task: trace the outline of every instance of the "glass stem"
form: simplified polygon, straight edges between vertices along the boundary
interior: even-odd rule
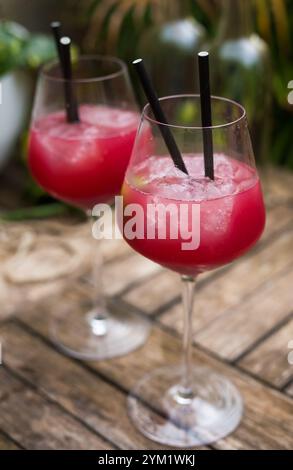
[[[183,348],[183,366],[182,381],[180,391],[181,400],[185,401],[187,402],[193,398],[193,393],[191,383],[191,363],[192,341],[192,317],[194,301],[195,283],[195,278],[190,276],[182,276],[182,295],[184,314]]]
[[[88,320],[93,332],[97,336],[105,336],[108,330],[108,315],[103,285],[103,261],[101,252],[99,250],[99,241],[94,238],[92,233],[92,229],[95,219],[89,214],[88,220],[89,222],[89,234],[91,238],[92,255],[91,260],[92,265],[90,281],[92,285],[92,290],[93,294],[92,299],[92,309],[88,315]]]

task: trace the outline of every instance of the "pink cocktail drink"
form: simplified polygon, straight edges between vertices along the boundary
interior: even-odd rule
[[[65,113],[61,111],[52,113],[38,119],[34,122],[31,128],[29,144],[29,164],[32,174],[38,183],[50,194],[59,199],[86,210],[92,208],[96,203],[109,201],[112,197],[120,192],[124,177],[131,153],[139,121],[139,117],[136,112],[103,106],[89,105],[84,104],[79,107],[80,122],[72,124],[66,122]]]
[[[151,157],[128,170],[123,188],[124,206],[135,203],[143,208],[143,218],[144,236],[130,240],[124,235],[126,240],[137,252],[162,265],[181,274],[194,276],[202,272],[227,264],[244,253],[255,244],[263,231],[265,220],[265,212],[259,179],[256,172],[252,167],[221,154],[216,154],[214,158],[215,170],[215,181],[204,177],[203,159],[202,155],[183,155],[190,176],[188,176],[176,169],[169,156]],[[181,224],[183,219],[167,217],[166,239],[159,239],[160,211],[158,206],[167,208],[170,204],[178,208],[177,214],[186,214],[188,230],[199,230],[200,238],[197,249],[182,249],[187,240],[181,236],[180,225],[177,238],[172,238],[171,232],[172,224]],[[192,205],[199,205],[200,217],[195,220],[199,227],[192,225]],[[155,224],[156,237],[148,240],[147,231],[148,224]],[[159,210],[151,221],[147,209],[151,204]],[[124,218],[124,229],[128,218]]]
[[[68,60],[65,67],[57,61],[45,65],[39,74],[29,139],[28,163],[33,177],[46,192],[60,200],[80,208],[88,215],[98,215],[99,209],[94,207],[98,204],[106,205],[112,202],[114,197],[120,193],[140,121],[126,63],[114,57],[89,55],[76,58],[72,61],[71,74]],[[149,333],[149,323],[132,312],[126,311],[112,316],[105,298],[101,281],[102,275],[102,256],[95,256],[100,247],[95,238],[101,238],[104,234],[94,229],[98,228],[89,217],[88,246],[92,259],[91,289],[89,302],[78,302],[79,308],[62,308],[49,322],[51,335],[54,342],[65,352],[74,358],[90,360],[100,360],[123,355],[137,348],[144,343]],[[59,44],[64,53],[70,59],[69,41],[67,39]],[[72,76],[70,80],[64,78],[63,68]],[[147,139],[151,139],[149,127],[143,135]]]

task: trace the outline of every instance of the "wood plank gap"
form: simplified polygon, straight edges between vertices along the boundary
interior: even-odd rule
[[[25,385],[36,393],[41,397],[48,403],[53,405],[65,414],[71,417],[75,421],[81,425],[90,432],[98,437],[102,440],[110,444],[114,449],[119,450],[116,444],[108,438],[101,434],[80,418],[65,408],[57,401],[53,399],[44,392],[37,387],[34,383],[29,380],[25,378],[10,367],[3,363],[2,365],[5,370],[13,377]]]
[[[114,258],[112,258],[103,262],[103,266],[104,265],[108,266],[116,263],[122,261],[126,260],[126,259],[131,257],[133,254],[133,252],[128,252],[118,255]]]
[[[193,340],[193,346],[197,349],[213,359],[219,361],[235,370],[240,372],[244,375],[255,380],[266,387],[271,389],[280,393],[280,389],[276,387],[276,386],[260,377],[255,375],[246,369],[242,369],[239,365],[229,361],[227,359],[220,357],[215,353]],[[162,330],[176,338],[181,338],[181,335],[177,333],[177,331],[171,328],[166,325],[155,319],[155,324]]]
[[[12,312],[9,316],[2,318],[4,319],[0,320],[0,325],[1,327],[6,325],[10,323],[12,318],[14,318],[15,313],[16,315],[16,309],[14,314],[14,312]]]
[[[218,270],[211,274],[208,278],[200,279],[200,277],[197,283],[196,289],[199,291],[212,281],[213,281],[219,278],[224,274],[230,269],[230,265],[228,265],[219,270]],[[168,310],[181,302],[181,295],[175,297],[160,307],[149,315],[152,319],[157,319]],[[118,300],[124,302],[124,299],[120,299]]]
[[[57,352],[64,357],[74,363],[77,364],[88,372],[95,377],[98,377],[104,381],[108,384],[116,388],[125,395],[129,394],[129,390],[121,385],[121,384],[111,380],[106,375],[92,367],[87,363],[83,361],[70,356],[65,353],[61,350],[57,349],[55,343],[48,338],[42,335],[42,334],[35,330],[27,324],[23,322],[18,318],[13,318],[12,322],[19,326],[25,331],[32,336],[39,340],[48,347],[54,351]]]
[[[271,336],[276,333],[283,327],[287,325],[292,320],[293,316],[293,311],[290,311],[290,313],[278,322],[271,328],[268,330],[247,348],[243,351],[234,359],[229,362],[232,364],[236,364],[243,359],[254,350],[259,346]]]
[[[292,384],[293,386],[293,379],[291,376],[291,378],[287,380],[288,381],[284,383],[280,389],[282,392],[286,393],[286,390],[291,387]]]
[[[54,398],[52,399],[50,394],[47,391],[40,393],[40,389],[36,386],[34,384],[31,380],[26,378],[27,377],[19,376],[17,372],[15,372],[15,368],[11,369],[11,366],[6,366],[7,371],[14,376],[19,380],[20,380],[31,388],[35,391],[40,395],[46,399],[46,401],[51,402],[55,405],[59,405],[59,401],[55,402]],[[43,349],[45,344],[46,349],[52,349],[46,343],[42,341],[42,338],[40,338],[27,332],[22,326],[19,322],[11,322],[10,324],[13,328],[17,327],[18,329],[23,331],[23,334],[27,335],[27,337],[39,342],[42,345]],[[152,407],[150,403],[145,404],[155,413],[161,416],[164,416],[160,411]],[[105,438],[103,433],[104,440],[110,442],[114,445],[116,449],[121,449],[125,447],[119,447],[118,443],[116,445],[110,440]],[[64,407],[65,412],[71,416],[76,419],[76,418],[76,414],[71,412],[67,410],[67,407]],[[82,370],[81,364],[74,364],[76,368],[76,366]],[[66,356],[66,361],[75,362],[77,361],[70,361],[70,358]],[[100,375],[95,372],[95,380]],[[82,420],[77,419],[79,421],[84,425],[86,423]],[[56,348],[51,351],[57,354]],[[62,404],[58,407],[63,410],[63,406]],[[118,387],[115,387],[115,389],[118,393]],[[120,394],[124,396],[124,392]],[[48,355],[50,354],[48,350]],[[42,386],[40,385],[40,386],[42,390]],[[205,450],[207,447],[205,445]],[[89,430],[92,431],[92,429]]]
[[[155,273],[151,273],[140,279],[133,281],[114,295],[117,297],[123,296],[132,290],[144,283],[154,278],[154,274]],[[155,275],[160,274],[160,271],[158,271]]]
[[[230,363],[227,363],[232,367],[251,378],[257,381],[264,386],[280,393],[283,393],[282,388],[277,387],[277,386],[272,383],[268,381],[262,377],[242,367],[242,366]]]
[[[246,259],[250,259],[263,250],[277,239],[284,233],[288,231],[293,229],[293,225],[291,221],[290,221],[281,228],[282,229],[277,230],[263,240],[260,241],[251,251],[246,254]],[[144,283],[156,278],[154,277],[163,273],[163,267],[162,270],[155,273],[151,273],[144,278],[135,280],[130,283],[125,287],[115,294],[115,297],[119,298],[124,296],[136,288],[140,287]],[[209,276],[202,281],[198,280],[198,289],[215,280],[230,271],[233,267],[235,263],[231,263],[215,271]],[[175,305],[180,300],[180,296],[176,295],[176,297],[170,299],[167,304],[162,304],[159,309],[149,313],[147,317],[159,316],[166,312],[169,308]]]
[[[264,385],[253,377],[249,379],[249,374],[243,372],[215,356],[212,358],[209,352],[202,353],[199,348],[193,348],[193,354],[199,356],[199,361],[212,362],[215,369],[218,365],[220,371],[225,367],[230,374],[240,381],[243,387],[247,387],[247,392],[251,406],[250,413],[257,408],[257,398],[255,394],[252,395],[248,390],[252,387],[260,390],[263,396],[268,396],[272,406],[276,402],[276,408],[274,412],[279,408],[285,410],[291,406],[292,400],[284,394],[270,386]],[[240,432],[236,431],[235,438],[231,437],[227,438],[227,442],[219,442],[214,445],[218,448],[247,448],[255,448],[255,441],[250,437],[252,430],[251,425],[256,426],[255,435],[261,434],[261,441],[258,448],[283,448],[285,444],[283,445],[279,435],[278,427],[275,423],[276,414],[273,414],[273,418],[267,421],[271,421],[274,431],[273,436],[264,430],[261,424],[262,414],[266,415],[265,407],[261,405],[261,409],[254,419],[254,413],[250,414],[248,418],[244,420],[245,424],[244,428],[240,428]],[[119,372],[129,360],[127,359],[119,358],[108,365],[103,361],[100,366],[95,361],[91,367],[102,369],[103,373],[109,374],[113,382],[122,382],[128,390],[133,387],[133,378],[130,378],[125,381],[125,377]],[[166,353],[170,353],[175,361],[178,357],[177,347],[180,347],[177,341],[172,341],[172,339],[181,336],[173,332],[168,336],[161,325],[155,322],[156,326],[153,333],[154,346],[157,346],[159,337],[164,341],[159,347]],[[138,351],[138,355],[134,354],[129,356],[130,360],[129,367],[132,363],[137,366],[137,362],[146,356],[143,355],[147,349],[143,352]],[[151,354],[150,355],[153,367],[156,362],[161,363],[165,358]],[[46,331],[42,322],[39,329],[37,321],[35,328],[40,331],[40,335],[46,336]],[[279,426],[280,432],[288,427],[286,422],[280,421]],[[148,367],[142,366],[144,373],[148,372]],[[139,377],[140,373],[136,371],[134,375]],[[173,351],[173,343],[176,348]],[[33,315],[31,319],[33,326]],[[111,367],[113,363],[113,371]],[[243,438],[245,439],[242,443]]]
[[[291,221],[285,227],[278,231],[272,234],[272,235],[262,242],[259,242],[255,249],[247,254],[246,258],[250,258],[261,251],[262,251],[280,236],[288,230],[293,229],[293,225]],[[196,288],[198,291],[213,281],[216,280],[230,271],[234,265],[233,262],[223,267],[207,278],[201,281],[199,275],[199,280]],[[167,304],[163,304],[157,311],[153,312],[150,316],[155,319],[159,318],[162,315],[181,301],[181,296],[177,296],[169,301]],[[254,290],[249,293],[249,295],[252,294],[266,283],[263,283]],[[207,324],[203,328],[198,330],[198,332],[206,328]],[[131,288],[126,290],[127,292],[131,290]],[[229,311],[229,309],[224,312],[225,313]],[[246,298],[247,294],[243,297]],[[196,296],[195,301],[196,303]]]
[[[0,429],[0,435],[1,435],[8,441],[9,441],[17,447],[22,450],[26,450],[26,448],[16,440],[7,433],[7,432],[2,429]],[[3,450],[5,449],[0,449]]]
[[[253,295],[266,288],[266,286],[270,285],[272,281],[276,279],[281,278],[285,275],[292,270],[293,264],[289,264],[282,270],[270,278],[266,280],[259,285],[254,289],[248,292],[245,292],[242,297],[239,298],[238,305],[240,305],[250,300]],[[202,332],[209,328],[209,327],[215,320],[217,321],[235,310],[236,305],[232,305],[232,306],[222,311],[216,318],[217,319],[212,319],[206,323],[206,324],[199,328],[194,333],[197,335]],[[195,306],[196,304],[196,292],[195,294]],[[233,362],[232,360],[227,363]]]
[[[255,375],[247,370],[240,367],[236,364],[220,357],[216,354],[195,341],[193,341],[193,346],[204,353],[208,356],[229,366],[233,369],[239,371],[245,375],[255,380],[261,384],[275,391],[280,392],[280,389],[260,377]],[[111,379],[100,371],[90,366],[90,364],[69,356],[59,350],[58,351],[61,355],[76,363],[93,375],[100,378],[110,385],[117,388],[121,392],[127,396],[129,392],[129,389],[121,385],[122,384]],[[41,341],[56,352],[56,347],[55,343],[32,328],[27,324],[23,322],[18,318],[13,318],[11,321],[16,323],[24,330]],[[181,337],[176,331],[166,325],[161,323],[158,319],[154,319],[153,323],[161,330],[167,332],[177,339]],[[126,308],[134,310],[138,313],[137,309],[123,300],[118,301]]]

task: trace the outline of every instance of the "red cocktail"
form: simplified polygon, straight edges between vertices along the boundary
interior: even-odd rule
[[[233,384],[223,376],[203,367],[195,366],[192,362],[191,350],[193,337],[192,325],[194,289],[196,279],[200,273],[225,265],[244,254],[257,242],[264,228],[265,212],[260,184],[256,168],[244,109],[236,103],[223,98],[212,97],[213,126],[202,127],[200,97],[193,94],[162,98],[160,102],[164,113],[157,112],[154,99],[153,108],[157,115],[164,115],[160,122],[154,116],[148,104],[145,108],[123,187],[124,204],[123,235],[128,244],[144,256],[180,274],[183,288],[183,356],[182,365],[173,365],[159,368],[144,376],[136,385],[130,395],[128,403],[131,418],[139,430],[149,438],[164,445],[192,448],[219,440],[234,430],[242,417],[243,407],[241,396]],[[208,143],[211,154],[213,171],[207,174],[207,160],[203,155],[203,149],[207,149]],[[213,296],[213,284],[209,293]],[[178,148],[171,144],[172,138]],[[167,153],[167,147],[172,157]]]
[[[246,164],[219,154],[214,156],[215,170],[215,181],[204,177],[203,155],[184,155],[185,164],[188,170],[189,176],[177,170],[169,156],[152,157],[131,168],[123,186],[124,205],[133,204],[139,204],[144,210],[144,238],[125,239],[135,250],[148,258],[181,274],[194,276],[202,272],[228,263],[240,256],[252,246],[258,239],[263,231],[265,220],[265,213],[259,179],[256,170]],[[155,234],[159,234],[160,214],[165,214],[160,208],[172,209],[172,204],[175,204],[173,223],[187,222],[178,217],[186,206],[186,216],[188,227],[192,231],[192,205],[200,205],[200,217],[193,222],[200,225],[200,242],[198,248],[193,250],[183,249],[182,245],[188,241],[182,238],[180,228],[176,239],[171,237],[170,226],[172,222],[171,217],[167,218],[166,238],[162,239],[158,237],[149,240],[147,236],[147,223],[155,224]],[[149,220],[147,209],[147,205],[153,205],[156,211],[156,216],[153,220]],[[199,228],[194,225],[193,230]]]
[[[29,167],[34,178],[50,195],[82,209],[91,215],[91,210],[96,204],[112,202],[112,198],[120,193],[125,173],[131,154],[139,121],[135,100],[131,87],[126,65],[118,59],[104,56],[86,56],[74,61],[70,75],[71,79],[65,79],[58,63],[45,66],[39,77],[33,113],[29,143]],[[93,240],[92,233],[93,225],[91,220],[89,230],[88,246],[92,249],[89,255],[93,262],[92,288],[93,292],[89,289],[90,298],[88,302],[81,302],[78,308],[65,309],[55,314],[50,325],[53,339],[57,345],[70,355],[80,359],[104,359],[125,354],[143,344],[149,333],[149,324],[142,318],[130,312],[119,312],[113,316],[108,310],[103,291],[103,279],[100,259],[97,255],[99,245]]]
[[[38,183],[49,193],[57,198],[84,209],[90,209],[99,202],[106,202],[119,193],[121,188],[131,153],[140,116],[135,112],[105,106],[87,105],[81,105],[79,108],[80,122],[74,124],[66,122],[65,112],[61,111],[52,113],[33,122],[30,133],[29,154],[29,163],[32,174]]]

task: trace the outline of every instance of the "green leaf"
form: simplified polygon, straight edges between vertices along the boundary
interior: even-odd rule
[[[22,53],[25,46],[30,36],[28,31],[23,27],[17,23],[6,21],[0,21],[0,75],[2,75],[14,68],[22,65]]]
[[[40,219],[47,218],[55,216],[63,215],[67,213],[69,209],[68,206],[61,203],[52,203],[49,204],[38,206],[19,209],[12,211],[3,212],[2,210],[0,213],[0,219],[8,221],[19,221],[27,219]]]
[[[27,42],[23,50],[22,55],[22,61],[23,65],[26,65],[33,69],[37,68],[44,63],[53,59],[56,58],[56,49],[55,44],[52,38],[46,35],[42,34],[33,34]]]

